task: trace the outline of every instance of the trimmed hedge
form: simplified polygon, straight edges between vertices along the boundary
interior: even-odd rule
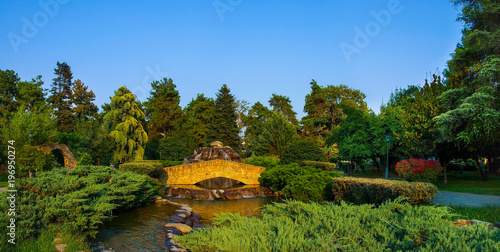
[[[321,169],[327,171],[333,171],[338,166],[335,164],[326,162],[312,161],[303,161],[299,164],[301,167],[306,166],[310,166]]]
[[[163,167],[167,167],[178,166],[182,165],[184,161],[177,161],[163,160],[162,162],[161,160],[161,165],[162,163]]]
[[[138,174],[142,174],[147,175],[153,178],[161,178],[164,171],[163,170],[163,166],[159,161],[155,160],[146,160],[144,161],[134,161],[126,163],[124,163],[119,166],[119,170],[122,171],[129,171],[134,172]]]
[[[337,202],[342,200],[357,204],[381,204],[388,200],[393,200],[400,196],[404,196],[407,197],[407,201],[413,204],[421,204],[434,197],[438,190],[436,186],[430,183],[422,182],[415,182],[397,181],[381,179],[353,178],[351,177],[333,178],[333,194]]]
[[[243,160],[243,163],[257,166],[264,167],[268,169],[274,168],[275,166],[279,165],[280,161],[280,159],[278,157],[274,156],[260,156],[252,155],[251,157]]]

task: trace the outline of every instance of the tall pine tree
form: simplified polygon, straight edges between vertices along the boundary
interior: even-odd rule
[[[112,98],[109,112],[104,117],[104,126],[116,143],[116,148],[114,154],[114,158],[115,162],[123,162],[133,160],[143,160],[145,146],[148,140],[148,137],[141,123],[145,116],[139,103],[135,100],[135,96],[125,86],[121,86],[115,93],[114,97]]]
[[[74,122],[74,115],[72,109],[72,81],[73,77],[70,66],[66,62],[60,63],[58,60],[57,67],[53,70],[56,76],[53,80],[52,86],[48,100],[53,110],[56,117],[57,123],[57,129],[61,132],[70,132],[73,130]]]
[[[229,146],[235,150],[240,146],[241,142],[239,135],[239,130],[237,124],[238,115],[236,111],[236,105],[234,96],[230,92],[230,90],[225,83],[216,95],[214,115],[211,123],[209,127],[209,132],[208,136],[209,142],[216,141],[216,140],[221,141],[224,145]]]
[[[198,94],[196,99],[192,99],[188,105],[184,109],[185,120],[182,126],[187,135],[190,139],[187,143],[187,147],[191,150],[199,147],[208,146],[207,137],[209,129],[210,124],[212,121],[215,108],[215,102],[212,98],[208,98],[203,95],[205,94]]]
[[[289,122],[290,122],[295,125],[299,124],[296,118],[296,113],[297,112],[293,111],[293,106],[291,105],[291,101],[289,97],[281,95],[278,95],[273,93],[271,98],[269,101],[269,103],[272,108],[274,112],[279,112],[286,116]]]
[[[149,133],[150,138],[164,138],[170,134],[177,127],[178,127],[182,120],[183,114],[182,108],[179,106],[180,100],[179,92],[176,90],[176,86],[170,78],[164,78],[164,80],[151,82],[152,89],[150,93],[151,95],[145,103],[147,114]]]
[[[74,104],[73,111],[75,117],[78,122],[87,121],[92,118],[97,118],[98,107],[94,104],[95,96],[92,90],[88,91],[88,87],[84,83],[78,79],[74,83],[72,90],[72,103]]]

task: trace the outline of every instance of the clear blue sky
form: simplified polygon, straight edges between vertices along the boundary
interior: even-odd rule
[[[313,78],[321,85],[345,84],[366,94],[368,106],[378,113],[383,98],[386,102],[392,90],[409,85],[421,85],[430,73],[441,73],[460,39],[462,26],[456,19],[459,11],[448,0],[318,1],[260,1],[241,0],[175,1],[94,1],[43,0],[39,1],[0,1],[0,32],[0,69],[13,69],[24,81],[41,74],[46,88],[50,87],[57,61],[65,61],[70,65],[75,79],[81,79],[96,95],[96,105],[106,103],[120,86],[125,85],[142,101],[147,98],[151,81],[165,77],[172,78],[180,93],[182,108],[199,92],[213,98],[222,84],[226,83],[238,100],[248,100],[252,104],[259,101],[267,106],[272,93],[289,96],[299,119],[304,115],[303,109],[305,96],[310,92],[310,82]]]

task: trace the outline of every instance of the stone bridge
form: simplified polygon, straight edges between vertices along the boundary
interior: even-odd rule
[[[233,179],[241,182],[245,184],[254,185],[259,184],[258,179],[260,177],[260,173],[266,168],[236,162],[221,160],[211,160],[213,161],[208,161],[185,165],[169,167],[164,168],[167,173],[168,178],[167,180],[167,184],[195,184],[204,180],[219,177],[223,177]]]
[[[65,144],[58,144],[52,143],[48,145],[40,148],[47,154],[54,150],[58,150],[62,153],[64,160],[64,166],[70,170],[72,169],[76,166],[77,162],[77,161],[74,155],[70,150]]]

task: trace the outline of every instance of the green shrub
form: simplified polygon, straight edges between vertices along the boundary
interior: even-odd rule
[[[119,166],[119,170],[122,171],[129,171],[134,172],[138,174],[142,174],[147,175],[153,178],[161,178],[164,172],[163,167],[163,166],[159,161],[155,160],[145,160],[143,161],[134,161],[126,163],[124,163]]]
[[[181,161],[187,156],[192,155],[193,152],[189,150],[186,146],[185,141],[177,137],[167,137],[162,139],[161,140],[157,151],[161,157],[162,160]]]
[[[192,251],[225,251],[229,252],[252,251],[369,251],[500,251],[500,229],[488,231],[486,226],[480,225],[469,227],[454,227],[450,219],[451,215],[448,208],[429,206],[414,206],[397,200],[393,202],[387,202],[376,208],[371,205],[353,205],[328,203],[324,204],[289,201],[267,205],[262,211],[262,218],[250,218],[236,214],[220,214],[213,220],[214,226],[201,229],[183,236],[174,237],[176,241]]]
[[[278,165],[280,161],[280,160],[278,157],[274,156],[260,156],[252,155],[251,157],[244,160],[243,161],[244,163],[257,166],[264,167],[270,169]]]
[[[47,229],[68,234],[79,234],[86,237],[94,237],[100,224],[112,218],[113,213],[150,203],[157,190],[152,184],[149,177],[130,172],[121,172],[111,167],[83,166],[78,166],[70,171],[64,168],[55,169],[51,171],[38,173],[35,178],[17,180],[16,238],[20,242],[19,238],[26,239],[39,236],[42,230]],[[5,214],[0,214],[0,223],[4,231],[0,232],[0,238],[6,242],[6,235],[5,228],[11,217]],[[6,213],[9,208],[4,191],[0,205],[0,212]]]
[[[326,158],[321,149],[315,141],[308,139],[301,139],[287,146],[284,151],[281,161],[281,164],[299,163],[303,161],[317,161],[326,162]]]
[[[279,165],[262,172],[259,179],[259,183],[263,186],[270,187],[275,191],[283,191],[284,196],[290,198],[304,200],[320,201],[329,198],[331,195],[331,190],[330,186],[332,182],[332,177],[342,176],[338,173],[335,173],[324,171],[320,169],[308,166],[301,167],[294,163],[287,165]]]
[[[437,176],[441,173],[443,169],[439,162],[433,160],[415,159],[410,159],[406,160],[403,160],[397,163],[396,170],[400,177],[405,180],[411,182],[415,181],[416,182],[426,182],[435,183],[437,179]]]
[[[183,164],[183,161],[176,161],[164,160],[162,161],[161,162],[161,163],[163,166],[164,167],[178,166]]]
[[[355,204],[363,204],[367,203],[372,204],[380,204],[388,200],[393,200],[400,196],[405,196],[410,203],[415,204],[421,204],[434,197],[437,192],[437,187],[430,183],[420,182],[413,182],[399,181],[380,179],[352,178],[354,177],[345,177],[341,178],[333,178],[333,194],[337,202],[342,200],[351,202]]]
[[[326,162],[310,161],[303,161],[298,165],[303,166],[310,166],[321,169],[322,170],[329,171],[333,171],[338,166],[335,164]]]

